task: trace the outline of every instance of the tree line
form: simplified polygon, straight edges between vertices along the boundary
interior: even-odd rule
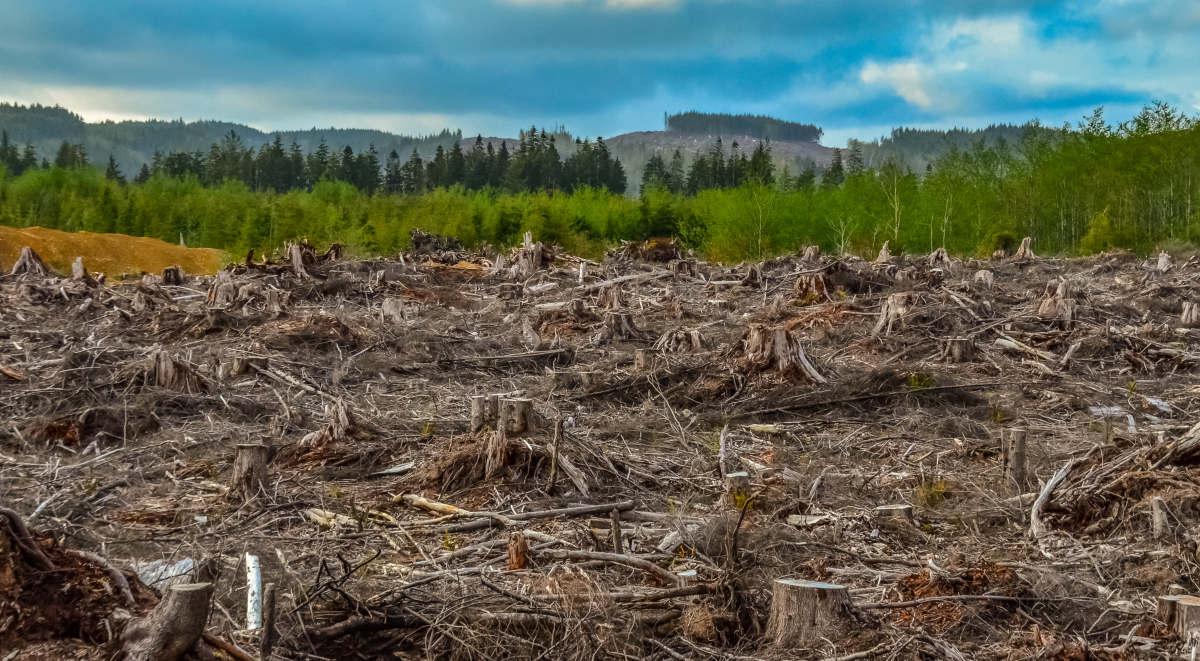
[[[743,136],[780,141],[798,141],[819,142],[824,130],[814,125],[782,120],[767,116],[747,114],[736,115],[721,113],[705,113],[693,111],[664,116],[665,131],[691,135],[710,135],[714,136],[727,135]]]
[[[507,145],[491,151],[477,139],[471,150],[451,149],[427,163],[388,157],[382,167],[371,164],[371,151],[300,154],[276,141],[260,150],[235,149],[236,141],[189,158],[193,170],[171,170],[170,155],[128,182],[110,158],[107,168],[91,165],[83,149],[67,142],[50,162],[9,143],[0,132],[0,224],[143,235],[239,253],[248,249],[267,250],[302,235],[316,242],[344,242],[364,254],[403,250],[411,228],[457,236],[468,244],[511,245],[527,230],[539,240],[557,242],[573,252],[594,257],[619,241],[670,235],[709,258],[733,261],[795,251],[811,243],[828,252],[872,256],[886,240],[894,251],[925,253],[942,246],[956,254],[990,255],[996,249],[1012,250],[1027,235],[1041,254],[1088,254],[1120,247],[1141,251],[1200,243],[1200,123],[1176,109],[1157,102],[1127,121],[1110,125],[1100,108],[1075,125],[1047,131],[1035,122],[1016,139],[980,140],[964,148],[949,144],[920,172],[894,156],[876,164],[865,158],[861,143],[836,152],[832,165],[820,172],[775,170],[765,141],[749,154],[717,145],[696,155],[688,169],[681,153],[655,155],[637,199],[619,194],[620,163],[608,155],[602,141],[579,143],[571,157],[561,159],[546,131],[528,130],[501,168]]]

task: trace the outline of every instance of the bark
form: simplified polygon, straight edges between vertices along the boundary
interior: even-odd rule
[[[527,564],[528,544],[524,535],[520,532],[512,532],[509,536],[507,551],[507,561],[509,570],[517,570],[524,569]]]
[[[1029,485],[1027,466],[1026,449],[1027,432],[1023,429],[1010,428],[1001,430],[1001,438],[1003,469],[1003,476],[1005,487],[1017,494],[1025,493]]]
[[[126,653],[125,661],[177,661],[197,643],[208,620],[214,588],[209,582],[170,586],[160,603],[147,617],[134,620],[129,625],[124,635],[124,649]]]
[[[267,492],[269,446],[261,444],[239,444],[236,448],[234,463],[234,475],[231,492],[237,496],[243,502],[248,503],[252,502]]]

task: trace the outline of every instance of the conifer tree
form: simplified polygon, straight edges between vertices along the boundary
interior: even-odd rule
[[[830,167],[826,169],[822,177],[821,184],[823,188],[830,189],[840,187],[844,181],[845,175],[843,167],[842,152],[839,148],[834,148]]]
[[[108,180],[116,181],[122,186],[126,184],[126,180],[119,168],[115,160],[114,156],[110,154],[105,175]]]

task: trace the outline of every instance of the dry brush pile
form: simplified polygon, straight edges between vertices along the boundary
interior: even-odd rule
[[[667,241],[625,245],[597,264],[527,240],[508,254],[467,251],[452,240],[417,233],[410,254],[364,262],[300,242],[271,258],[248,257],[207,279],[172,269],[131,282],[110,282],[78,261],[70,276],[57,276],[29,249],[0,282],[0,659],[591,659],[1081,659],[1190,658],[1199,630],[1200,427],[1191,427],[1200,401],[1196,264],[1115,254],[1077,260],[1039,259],[1025,243],[1020,254],[983,261],[881,254],[874,262],[804,254],[730,268],[696,260]]]

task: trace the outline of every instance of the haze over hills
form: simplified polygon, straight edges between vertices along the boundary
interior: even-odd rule
[[[20,145],[32,144],[40,158],[51,160],[63,141],[82,145],[93,163],[103,163],[111,154],[125,173],[131,175],[153,160],[154,152],[204,152],[233,130],[246,146],[255,148],[273,141],[276,134],[242,124],[213,120],[131,120],[88,123],[69,109],[36,105],[26,106],[0,103],[0,128],[8,133],[10,142]],[[832,162],[833,148],[818,143],[823,131],[817,126],[759,116],[687,112],[664,116],[664,130],[632,132],[606,138],[604,142],[625,167],[631,195],[637,193],[646,163],[657,153],[668,158],[678,149],[689,166],[697,152],[708,152],[720,137],[727,155],[734,147],[747,154],[768,138],[776,168],[789,167],[794,175],[811,164],[820,172]],[[1027,127],[1015,125],[999,125],[980,130],[955,129],[948,131],[899,128],[883,138],[861,143],[867,167],[878,165],[890,157],[898,156],[918,172],[939,153],[951,147],[965,150],[981,140],[990,145],[1002,139],[1015,144]],[[449,149],[458,141],[466,150],[476,138],[448,128],[435,135],[413,136],[371,129],[315,128],[277,132],[286,147],[295,142],[304,153],[316,150],[323,140],[331,150],[350,146],[356,153],[374,147],[382,159],[393,150],[406,159],[414,149],[425,159],[432,158],[437,148]],[[576,136],[559,126],[551,130],[563,158],[574,152]],[[487,137],[482,139],[498,150],[505,141],[510,151],[517,148],[521,135],[514,137]]]

